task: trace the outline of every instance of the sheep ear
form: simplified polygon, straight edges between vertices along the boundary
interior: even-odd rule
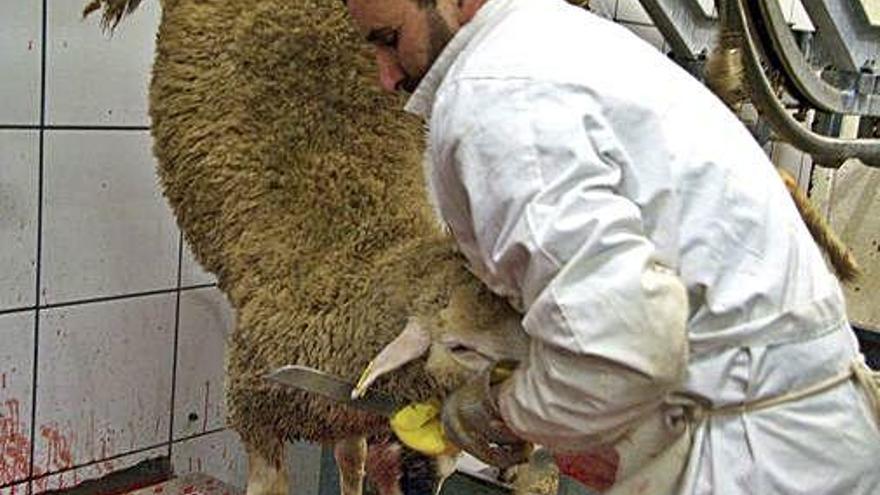
[[[352,392],[352,398],[361,397],[372,383],[381,376],[389,372],[393,371],[425,354],[430,349],[431,341],[429,332],[415,319],[410,319],[405,328],[397,338],[386,346],[370,363],[363,372],[357,384]]]

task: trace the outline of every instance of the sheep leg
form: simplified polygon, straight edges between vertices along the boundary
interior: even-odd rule
[[[367,479],[379,495],[402,495],[400,483],[401,473],[401,445],[388,439],[369,444],[366,466],[366,475]]]
[[[443,483],[456,471],[458,456],[456,455],[441,455],[436,458],[437,476],[438,481],[435,490],[435,494],[439,493],[443,486]]]
[[[337,442],[334,447],[334,454],[339,472],[341,495],[362,495],[363,484],[365,473],[365,466],[367,454],[367,443],[365,437],[352,437]]]
[[[283,442],[276,439],[268,442],[269,445],[260,445],[259,448],[249,443],[245,445],[248,455],[248,474],[246,495],[288,495],[289,480],[283,460]]]

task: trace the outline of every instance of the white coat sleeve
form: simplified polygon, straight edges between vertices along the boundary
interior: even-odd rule
[[[524,311],[523,325],[532,339],[529,364],[521,367],[500,395],[500,407],[506,423],[523,438],[552,448],[581,450],[613,440],[655,409],[666,393],[682,381],[687,361],[687,298],[685,288],[671,270],[658,265],[655,246],[645,235],[640,207],[620,193],[627,153],[606,121],[605,111],[586,90],[559,84],[487,79],[458,81],[441,92],[431,126],[438,126],[435,180],[441,196],[441,209],[477,273],[495,291],[519,299]]]

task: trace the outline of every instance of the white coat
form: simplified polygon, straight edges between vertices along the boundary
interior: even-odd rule
[[[626,29],[559,0],[489,0],[446,46],[406,106],[429,123],[428,181],[437,207],[477,276],[524,311],[523,325],[533,340],[529,363],[519,369],[499,400],[503,416],[510,427],[525,438],[556,450],[579,451],[610,444],[618,451],[612,487],[652,494],[861,494],[880,493],[880,433],[865,394],[847,372],[860,355],[846,319],[842,294],[767,157],[732,113],[696,80]],[[781,397],[783,403],[747,411],[737,405]],[[784,398],[836,377],[843,377],[804,398]],[[667,465],[651,468],[652,457],[667,449]]]

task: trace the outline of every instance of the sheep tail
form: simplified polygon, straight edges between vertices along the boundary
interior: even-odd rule
[[[777,171],[781,177],[809,231],[816,242],[828,257],[834,271],[839,279],[844,282],[851,282],[861,275],[861,271],[852,252],[833,231],[828,223],[812,204],[805,194],[799,187],[795,179],[786,171],[781,168],[777,167]]]
[[[123,17],[132,13],[141,4],[143,0],[90,0],[83,10],[83,19],[96,11],[103,9],[102,19],[101,23],[104,30],[109,31],[113,31],[118,25]]]

